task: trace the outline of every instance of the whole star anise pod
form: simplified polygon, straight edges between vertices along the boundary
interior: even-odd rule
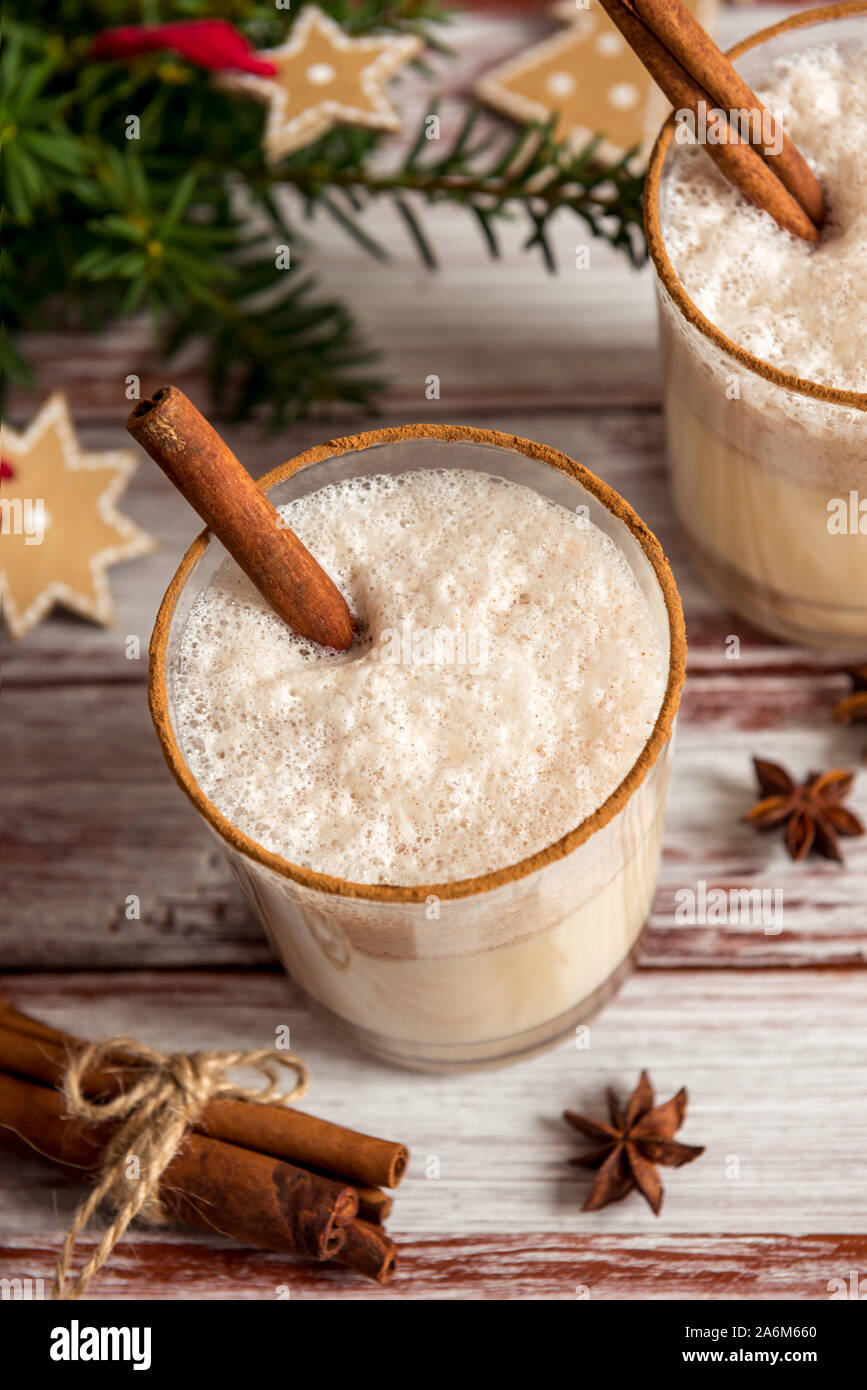
[[[852,692],[836,704],[832,710],[833,718],[842,724],[850,724],[857,720],[867,720],[867,664],[850,668],[846,672],[852,683]]]
[[[623,1198],[634,1188],[638,1188],[656,1215],[661,1211],[664,1189],[655,1165],[680,1166],[692,1161],[704,1152],[704,1148],[686,1145],[677,1141],[673,1137],[684,1121],[688,1100],[686,1088],[682,1088],[672,1099],[659,1106],[655,1106],[655,1095],[647,1072],[643,1071],[638,1084],[623,1111],[611,1089],[607,1093],[611,1124],[601,1123],[569,1111],[564,1111],[564,1119],[599,1146],[586,1154],[570,1160],[574,1166],[600,1169],[582,1210],[592,1211]]]
[[[799,862],[813,849],[825,857],[843,863],[838,836],[863,836],[864,827],[858,817],[842,804],[851,791],[855,774],[845,770],[833,769],[824,773],[811,772],[803,784],[798,785],[786,770],[774,763],[754,758],[754,766],[762,797],[744,818],[756,829],[763,832],[785,825],[785,845],[792,859]]]

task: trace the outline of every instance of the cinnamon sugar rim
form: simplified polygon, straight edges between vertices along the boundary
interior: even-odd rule
[[[166,673],[166,657],[172,621],[184,584],[205,552],[211,532],[203,530],[188,549],[165,594],[157,616],[150,644],[149,699],[151,714],[168,767],[177,782],[209,825],[237,851],[280,875],[315,891],[357,899],[405,903],[423,902],[432,894],[442,899],[456,899],[487,891],[517,880],[573,852],[618,814],[645,778],[669,740],[685,677],[686,643],[683,614],[674,579],[659,542],[619,494],[584,467],[557,450],[502,432],[467,427],[424,424],[383,429],[337,439],[308,450],[266,474],[256,485],[264,491],[320,461],[408,439],[430,438],[450,442],[469,442],[502,448],[556,468],[572,477],[630,530],[652,567],[663,595],[668,617],[670,648],[668,685],[653,730],[626,777],[596,811],[567,834],[531,856],[490,873],[445,883],[407,886],[359,883],[297,865],[260,845],[227,819],[204,793],[188,767],[171,722]]]
[[[659,208],[659,194],[664,162],[674,134],[675,116],[673,111],[661,129],[653,148],[646,177],[643,202],[645,234],[658,277],[684,318],[725,353],[758,375],[785,389],[832,404],[867,411],[867,393],[827,386],[776,367],[751,353],[727,337],[701,312],[688,295],[667,254],[661,227]],[[783,33],[837,19],[867,15],[867,0],[848,0],[848,2],[804,11],[766,28],[749,37],[727,50],[727,57],[733,60],[754,47]]]

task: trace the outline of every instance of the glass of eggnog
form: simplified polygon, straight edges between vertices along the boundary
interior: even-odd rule
[[[773,635],[815,647],[863,656],[867,649],[867,4],[843,4],[803,13],[748,38],[728,56],[810,164],[823,186],[828,214],[817,246],[795,238],[742,198],[689,135],[682,113],[673,113],[658,139],[650,164],[645,195],[646,231],[656,271],[669,461],[676,507],[705,581],[731,608]]]
[[[562,1039],[601,1005],[628,971],[653,895],[658,870],[673,726],[684,676],[685,642],[680,602],[660,545],[627,504],[589,471],[552,449],[486,430],[427,425],[377,431],[315,448],[269,473],[259,485],[345,595],[360,634],[350,652],[334,653],[301,640],[280,620],[207,530],[188,550],[163,601],[151,643],[151,710],[169,767],[221,843],[238,881],[291,975],[353,1040],[384,1059],[438,1071],[517,1058]]]

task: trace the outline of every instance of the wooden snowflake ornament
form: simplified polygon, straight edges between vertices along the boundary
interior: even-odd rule
[[[7,628],[14,637],[22,637],[58,604],[96,623],[108,626],[114,619],[114,607],[106,572],[110,565],[148,553],[156,546],[152,538],[117,510],[115,504],[127,485],[137,464],[133,452],[124,450],[89,452],[80,450],[64,394],[56,393],[48,399],[22,435],[4,424],[0,428],[0,448],[3,464],[0,492],[0,603]]]
[[[265,77],[244,73],[222,79],[235,90],[245,91],[268,103],[264,143],[269,162],[274,162],[312,143],[340,123],[376,130],[399,131],[401,122],[385,91],[388,79],[421,51],[424,40],[413,35],[349,38],[338,24],[314,5],[306,5],[293,25],[288,41],[277,48],[258,52],[256,58],[275,67],[274,75]]]

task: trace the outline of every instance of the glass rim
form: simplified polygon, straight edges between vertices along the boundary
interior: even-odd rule
[[[674,578],[659,541],[620,494],[584,467],[556,449],[502,432],[465,426],[421,424],[393,427],[335,439],[305,451],[265,474],[256,484],[264,492],[312,464],[379,445],[424,438],[491,445],[556,468],[568,474],[628,528],[654,571],[667,611],[670,650],[668,680],[660,709],[651,733],[629,771],[600,807],[566,834],[530,856],[488,873],[445,883],[406,885],[360,883],[297,865],[259,844],[225,817],[203,791],[188,766],[172,724],[166,668],[169,638],[176,607],[186,582],[207,547],[211,533],[206,527],[188,548],[163,597],[151,636],[148,695],[151,714],[167,765],[173,777],[211,828],[243,856],[304,887],[331,895],[382,902],[419,903],[432,896],[445,900],[472,896],[518,880],[570,854],[615,817],[639,787],[669,741],[685,678],[686,638],[682,608]]]
[[[729,338],[699,310],[687,293],[668,256],[662,232],[659,208],[659,194],[664,163],[674,134],[675,114],[672,110],[657,136],[648,165],[643,198],[644,227],[650,255],[660,281],[684,318],[717,347],[756,374],[785,389],[835,405],[867,411],[867,393],[828,386],[786,371],[751,353]],[[726,56],[733,60],[756,46],[781,34],[835,20],[867,15],[867,0],[846,0],[846,3],[834,4],[797,13],[746,38],[727,50]]]

